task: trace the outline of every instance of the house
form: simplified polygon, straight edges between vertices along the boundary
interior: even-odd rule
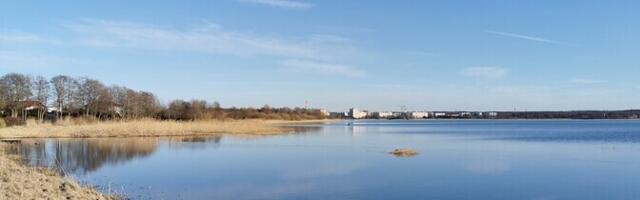
[[[47,112],[50,113],[59,112],[59,108],[57,107],[49,107],[48,109],[47,107]]]
[[[446,113],[442,112],[437,112],[432,115],[436,118],[446,117],[447,115]]]
[[[430,113],[428,112],[424,112],[419,111],[415,112],[409,112],[409,114],[408,114],[410,118],[422,119],[423,118],[428,118],[430,117]]]
[[[325,109],[321,109],[320,112],[321,112],[323,116],[330,116],[330,113]]]
[[[374,112],[370,115],[372,115],[372,117],[377,118],[390,118],[394,117],[394,113],[392,112]]]
[[[25,111],[29,111],[41,109],[45,109],[46,107],[45,105],[38,101],[21,101],[16,103],[17,107],[20,108],[24,109]]]
[[[349,111],[349,117],[353,118],[354,119],[359,119],[366,118],[368,115],[368,111],[361,111],[355,108],[351,108]]]

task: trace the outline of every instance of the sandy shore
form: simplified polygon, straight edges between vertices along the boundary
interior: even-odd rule
[[[13,138],[75,138],[98,137],[145,137],[168,136],[198,136],[222,134],[239,134],[262,135],[268,135],[288,133],[293,129],[283,126],[287,121],[248,120],[212,121],[198,121],[190,122],[147,120],[135,120],[135,121],[101,122],[82,124],[31,124],[24,126],[0,128],[0,139]],[[301,121],[296,123],[313,123],[310,121]]]
[[[44,169],[33,168],[25,166],[18,162],[16,157],[5,154],[3,144],[0,144],[0,199],[14,199],[18,200],[25,199],[71,199],[86,200],[84,199],[99,200],[115,199],[117,198],[104,195],[89,187],[79,185],[78,183],[58,175],[54,172]]]

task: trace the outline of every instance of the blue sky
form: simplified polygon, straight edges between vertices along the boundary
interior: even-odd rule
[[[19,1],[5,2],[0,8],[0,73],[18,72],[50,77],[59,74],[97,78],[108,84],[115,84],[156,93],[164,103],[175,98],[217,100],[224,106],[304,106],[305,99],[314,107],[342,110],[352,106],[375,110],[399,110],[403,105],[412,110],[532,110],[623,109],[640,108],[640,83],[636,80],[640,72],[640,25],[637,1],[450,1],[326,0],[320,1],[300,0],[132,1],[108,1]]]

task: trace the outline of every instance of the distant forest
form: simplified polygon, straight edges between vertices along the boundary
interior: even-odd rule
[[[208,102],[204,100],[174,100],[166,105],[160,103],[156,95],[151,92],[134,90],[126,87],[118,86],[106,86],[101,81],[85,77],[76,78],[64,75],[55,76],[49,79],[41,76],[34,77],[29,75],[13,73],[0,76],[0,116],[14,120],[25,120],[29,118],[35,118],[40,121],[59,119],[65,117],[92,117],[103,120],[116,119],[130,119],[151,118],[169,120],[237,119],[267,119],[290,120],[322,119],[328,116],[319,109],[295,108],[273,108],[267,105],[260,108],[239,108],[233,107],[224,109],[218,102]]]

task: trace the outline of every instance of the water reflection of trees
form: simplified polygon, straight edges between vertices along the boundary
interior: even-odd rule
[[[127,162],[134,159],[146,157],[152,154],[163,140],[171,144],[178,142],[183,143],[213,143],[218,144],[221,140],[221,136],[217,137],[182,137],[160,138],[110,138],[88,139],[76,139],[24,140],[19,144],[12,145],[7,149],[11,153],[19,155],[30,165],[52,168],[63,174],[86,174],[94,171],[105,165],[115,165]]]
[[[320,132],[325,127],[322,125],[299,125],[297,126],[290,126],[289,128],[293,129],[293,132],[300,134],[303,133],[313,133]]]
[[[127,162],[137,158],[143,158],[149,156],[154,153],[159,146],[164,144],[171,149],[201,149],[219,146],[222,139],[222,135],[217,136],[195,137],[135,138],[97,138],[75,139],[23,139],[20,144],[9,145],[8,150],[9,153],[20,155],[26,163],[32,166],[46,167],[57,170],[63,174],[85,174],[93,172],[105,165],[115,165]],[[292,126],[291,128],[298,134],[308,134],[317,133],[322,130],[323,126]],[[233,137],[252,138],[261,138],[268,136],[244,135],[237,135]]]

